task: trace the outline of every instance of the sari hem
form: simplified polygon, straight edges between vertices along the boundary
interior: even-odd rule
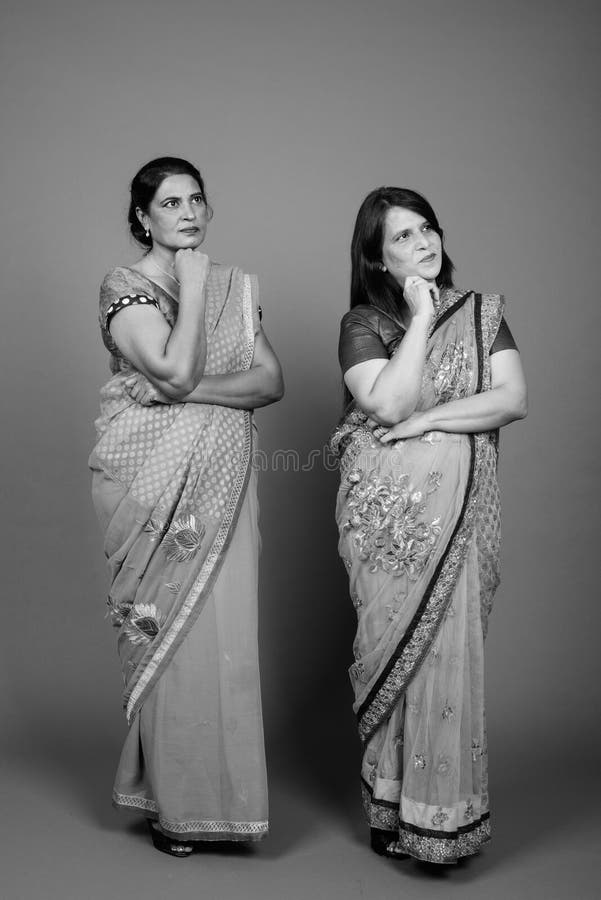
[[[438,864],[454,864],[460,859],[472,856],[479,852],[480,848],[491,840],[490,818],[487,812],[476,822],[464,829],[459,829],[453,833],[436,832],[418,828],[402,821],[399,828],[398,850],[426,862]]]
[[[187,840],[196,841],[259,841],[267,835],[269,828],[269,820],[259,821],[241,822],[214,820],[194,820],[183,822],[173,822],[160,815],[157,804],[152,800],[141,797],[113,792],[112,804],[116,810],[138,810],[144,813],[147,818],[157,822],[164,833],[168,836],[181,839],[182,834]]]
[[[362,778],[361,785],[364,805],[371,832],[376,831],[383,835],[392,836],[395,854],[403,853],[426,862],[441,864],[453,864],[459,859],[476,854],[482,845],[491,841],[490,814],[487,810],[474,821],[447,832],[437,829],[427,829],[406,821],[399,817],[399,804],[380,799],[375,800],[370,786]]]

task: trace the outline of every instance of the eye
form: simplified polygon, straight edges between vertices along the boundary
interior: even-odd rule
[[[409,236],[409,232],[408,231],[404,231],[396,235],[395,239],[397,242],[402,240],[406,240]]]
[[[171,208],[171,209],[176,207],[178,201],[174,199],[170,199],[164,202],[163,207],[166,208]]]
[[[204,197],[200,194],[192,196],[192,202],[196,204],[203,205],[204,205]]]
[[[425,222],[422,227],[422,231],[427,232],[429,232],[433,230],[431,225],[429,222]]]

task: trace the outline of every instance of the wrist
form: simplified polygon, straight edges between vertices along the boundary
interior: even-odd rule
[[[180,306],[183,302],[185,304],[198,305],[204,303],[206,296],[205,288],[206,282],[200,285],[198,284],[182,284],[180,291],[179,300]]]
[[[410,326],[413,325],[420,328],[427,330],[431,324],[433,316],[433,312],[418,312],[413,315],[411,321]]]
[[[422,411],[419,413],[423,427],[424,432],[429,431],[437,430],[436,418],[434,414],[435,412],[435,408],[430,409]]]

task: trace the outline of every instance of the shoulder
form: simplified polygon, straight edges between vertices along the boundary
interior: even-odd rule
[[[370,305],[358,305],[346,312],[341,321],[341,330],[345,330],[357,327],[380,333],[382,325],[387,318],[384,313],[375,307]]]
[[[358,363],[374,359],[385,359],[389,357],[402,337],[402,326],[376,307],[365,305],[358,305],[345,314],[341,322],[339,345],[339,359],[343,373]]]
[[[156,300],[156,290],[152,282],[142,274],[131,268],[124,266],[117,266],[109,271],[104,277],[100,290],[100,295],[101,299],[108,297],[120,297],[129,294],[143,294]]]

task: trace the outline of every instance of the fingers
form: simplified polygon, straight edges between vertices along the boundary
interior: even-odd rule
[[[157,394],[156,389],[150,383],[146,377],[140,373],[134,373],[125,379],[123,383],[126,391],[135,402],[144,405],[150,405],[156,400]]]

